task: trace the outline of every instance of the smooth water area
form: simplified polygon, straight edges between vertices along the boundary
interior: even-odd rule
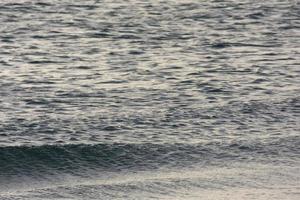
[[[151,199],[237,199],[288,199],[300,199],[300,3],[296,0],[222,0],[128,0],[1,0],[0,5],[0,200],[41,200]]]

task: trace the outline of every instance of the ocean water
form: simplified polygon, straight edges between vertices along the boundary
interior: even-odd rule
[[[159,199],[252,200],[281,199],[295,200],[300,198],[300,2],[295,0],[129,0],[1,0],[0,5],[0,200],[60,200]]]

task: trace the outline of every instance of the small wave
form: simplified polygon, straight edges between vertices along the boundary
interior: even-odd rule
[[[299,138],[295,137],[287,139],[272,140],[273,143],[248,141],[222,142],[213,142],[205,144],[124,144],[119,143],[111,144],[99,144],[95,145],[83,144],[79,144],[28,146],[13,146],[0,148],[0,177],[22,176],[24,175],[35,176],[64,173],[73,175],[82,174],[85,170],[108,171],[116,171],[132,169],[148,170],[155,169],[162,167],[182,167],[202,163],[217,162],[219,161],[224,163],[236,160],[251,160],[269,158],[283,158],[287,155],[296,154],[300,152],[299,145]]]

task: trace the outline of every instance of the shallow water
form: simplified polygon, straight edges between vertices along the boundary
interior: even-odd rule
[[[298,199],[300,186],[300,38],[300,5],[297,0],[191,1],[161,1],[75,0],[49,1],[5,0],[0,3],[0,199],[192,199]]]

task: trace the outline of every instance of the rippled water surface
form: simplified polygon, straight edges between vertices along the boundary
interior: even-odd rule
[[[0,4],[0,200],[31,199],[36,200],[49,199],[213,199],[300,199],[300,10],[300,3],[296,0],[225,0],[172,0],[168,1],[150,0],[85,0],[2,0]]]

